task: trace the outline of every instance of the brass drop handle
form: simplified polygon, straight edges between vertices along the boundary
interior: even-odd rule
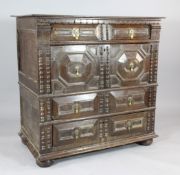
[[[129,36],[132,40],[134,37],[135,33],[134,29],[129,29]]]
[[[81,67],[77,66],[76,65],[75,70],[76,77],[79,77],[81,75],[79,71],[81,69],[79,68]]]
[[[75,128],[74,131],[74,135],[75,139],[78,139],[80,135],[80,131],[79,128]]]
[[[72,35],[77,41],[79,39],[80,33],[80,29],[78,28],[73,28],[72,31]]]
[[[132,106],[133,104],[133,97],[129,96],[131,97],[128,97],[128,101],[127,99],[128,102],[128,106]]]
[[[129,68],[131,72],[133,72],[135,67],[134,63],[132,61],[129,65]]]
[[[131,121],[127,121],[127,128],[130,133],[132,126],[132,122]]]
[[[75,103],[73,107],[74,111],[75,114],[79,114],[80,112],[80,104],[76,102]]]

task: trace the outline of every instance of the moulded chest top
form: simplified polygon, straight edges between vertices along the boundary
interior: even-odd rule
[[[78,15],[80,16],[74,15],[60,15],[44,14],[31,14],[27,15],[12,15],[12,17],[23,18],[29,17],[42,18],[68,18],[66,19],[71,18],[71,19],[74,18],[78,18],[95,19],[118,19],[131,20],[135,19],[142,20],[153,20],[158,21],[156,20],[161,21],[159,20],[166,18],[164,17],[155,17],[149,16],[151,17],[145,16],[90,16]]]

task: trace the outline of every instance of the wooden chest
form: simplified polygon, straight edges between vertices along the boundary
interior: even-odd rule
[[[34,156],[39,166],[50,166],[54,159],[60,158],[91,151],[99,150],[131,143],[139,143],[145,145],[151,144],[155,135],[154,128],[157,79],[158,47],[159,44],[160,24],[161,17],[95,17],[73,16],[44,15],[17,16],[17,36],[18,62],[20,93],[21,121],[21,129],[19,134],[23,142],[27,146]]]

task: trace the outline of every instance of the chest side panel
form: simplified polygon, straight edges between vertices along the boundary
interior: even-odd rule
[[[17,36],[18,56],[18,61],[19,79],[21,83],[22,83],[31,89],[36,92],[38,92],[38,70],[37,51],[37,36],[36,23],[35,19],[28,18],[27,20],[23,19],[18,19],[17,22]]]

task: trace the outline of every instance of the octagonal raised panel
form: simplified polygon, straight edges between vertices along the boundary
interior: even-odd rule
[[[92,75],[92,63],[91,61],[85,53],[80,53],[82,54],[69,54],[65,56],[64,57],[62,60],[63,63],[59,65],[59,70],[58,75],[60,79],[63,78],[66,82],[71,84],[78,83],[84,84],[89,80],[91,75]]]
[[[112,73],[111,77],[112,87],[115,86],[120,86],[135,85],[144,83],[148,83],[149,74],[149,70],[150,50],[150,45],[146,44],[142,45],[126,44],[123,45],[118,45],[112,46],[111,50],[112,54],[112,58],[111,65]]]
[[[52,64],[53,68],[52,77],[52,82],[53,92],[56,93],[63,93],[74,92],[99,89],[98,88],[98,82],[99,78],[98,71],[98,61],[96,51],[96,46],[74,45],[71,45],[67,46],[53,46],[51,50],[52,56]]]

